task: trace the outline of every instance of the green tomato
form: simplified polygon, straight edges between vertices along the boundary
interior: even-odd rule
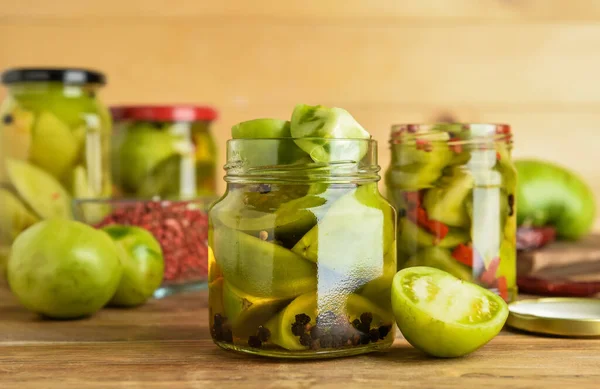
[[[398,327],[410,344],[430,355],[438,357],[457,357],[473,352],[487,343],[500,332],[508,316],[508,306],[501,297],[477,285],[459,279],[441,270],[429,267],[421,266],[403,269],[394,276],[392,287],[392,305]]]
[[[70,319],[91,315],[107,304],[117,290],[122,274],[122,268],[117,247],[106,233],[79,222],[57,219],[51,219],[39,223],[31,227],[18,236],[12,247],[7,270],[9,284],[12,291],[23,305],[30,310],[51,318]]]
[[[132,193],[137,193],[151,173],[164,161],[173,156],[182,153],[177,148],[177,136],[161,128],[153,128],[150,123],[141,122],[129,128],[126,132],[118,133],[113,137],[112,154],[112,173],[117,183],[126,191]]]
[[[552,163],[538,160],[520,160],[515,162],[519,179],[516,199],[518,224],[529,223],[534,226],[555,226],[558,237],[568,239],[577,239],[590,232],[595,220],[596,208],[595,197],[590,187],[572,171]]]
[[[118,306],[136,306],[145,303],[162,283],[164,272],[164,261],[161,246],[150,232],[140,227],[130,226],[111,225],[103,229],[113,240],[121,252],[121,260],[123,267],[123,274],[118,289],[109,304]]]

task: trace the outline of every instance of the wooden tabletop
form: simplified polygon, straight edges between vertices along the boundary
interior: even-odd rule
[[[0,289],[0,389],[57,388],[195,388],[383,388],[392,387],[429,388],[465,388],[469,387],[494,388],[600,388],[600,339],[563,339],[531,336],[506,330],[478,352],[463,358],[446,360],[429,358],[413,348],[399,337],[388,351],[355,357],[318,361],[298,362],[252,357],[222,350],[212,344],[207,326],[207,292],[190,293],[153,301],[134,310],[106,309],[91,318],[77,321],[45,321],[22,309],[7,291]]]

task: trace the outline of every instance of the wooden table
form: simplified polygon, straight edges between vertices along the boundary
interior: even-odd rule
[[[0,389],[57,388],[195,388],[386,388],[390,387],[431,388],[465,388],[469,387],[494,388],[600,388],[600,339],[591,340],[538,337],[506,331],[481,350],[467,357],[448,360],[428,358],[399,337],[389,351],[350,358],[303,362],[292,362],[247,356],[219,349],[212,343],[207,326],[207,292],[194,293],[153,301],[140,308],[131,310],[107,309],[88,319],[76,321],[44,321],[21,308],[7,291],[0,290]]]

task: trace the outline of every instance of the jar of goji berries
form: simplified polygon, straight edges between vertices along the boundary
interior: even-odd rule
[[[208,216],[207,211],[215,197],[199,197],[191,200],[139,200],[117,199],[78,199],[74,201],[74,214],[76,219],[89,224],[97,228],[102,228],[114,224],[136,226],[148,230],[157,240],[161,246],[165,265],[162,286],[154,293],[154,297],[159,298],[176,293],[207,288],[208,274]],[[95,219],[90,219],[89,215],[99,214],[107,215],[99,221]]]
[[[376,142],[370,139],[281,138],[277,139],[232,139],[227,144],[226,193],[209,211],[209,305],[211,334],[216,344],[223,348],[260,355],[293,358],[316,358],[354,355],[389,347],[394,339],[394,318],[391,307],[391,283],[396,270],[395,233],[395,210],[380,194],[377,187],[378,173]],[[309,141],[321,146],[320,162],[310,161],[315,155],[303,151],[295,141],[305,146]]]
[[[392,127],[391,140],[392,162],[386,173],[386,181],[388,197],[398,210],[398,269],[413,266],[430,266],[444,270],[459,278],[477,283],[495,291],[507,301],[514,300],[517,294],[516,279],[516,208],[515,204],[516,170],[511,160],[512,136],[509,125],[491,124],[451,124],[426,125],[414,124],[396,125]]]
[[[189,199],[205,195],[214,195],[216,191],[216,148],[215,141],[210,131],[210,124],[217,118],[217,113],[213,108],[202,106],[178,105],[145,105],[143,106],[117,106],[111,108],[115,129],[112,139],[112,173],[117,197],[147,199],[157,197],[164,199]]]

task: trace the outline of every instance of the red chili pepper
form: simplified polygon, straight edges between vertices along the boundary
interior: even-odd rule
[[[509,298],[506,277],[502,276],[497,279],[497,287],[499,295],[507,302]]]
[[[499,152],[496,152],[496,157],[497,161],[500,161],[501,160],[501,156]]]
[[[479,279],[484,283],[488,285],[493,285],[495,280],[496,280],[496,273],[498,269],[500,260],[499,256],[492,259],[487,268],[482,274]]]
[[[471,267],[473,266],[473,251],[472,247],[461,243],[454,249],[451,256],[459,262]]]
[[[462,139],[455,137],[453,137],[449,139],[450,145],[450,149],[457,154],[461,153],[463,151],[463,147],[462,144],[455,144],[452,142],[460,142],[461,140]]]

